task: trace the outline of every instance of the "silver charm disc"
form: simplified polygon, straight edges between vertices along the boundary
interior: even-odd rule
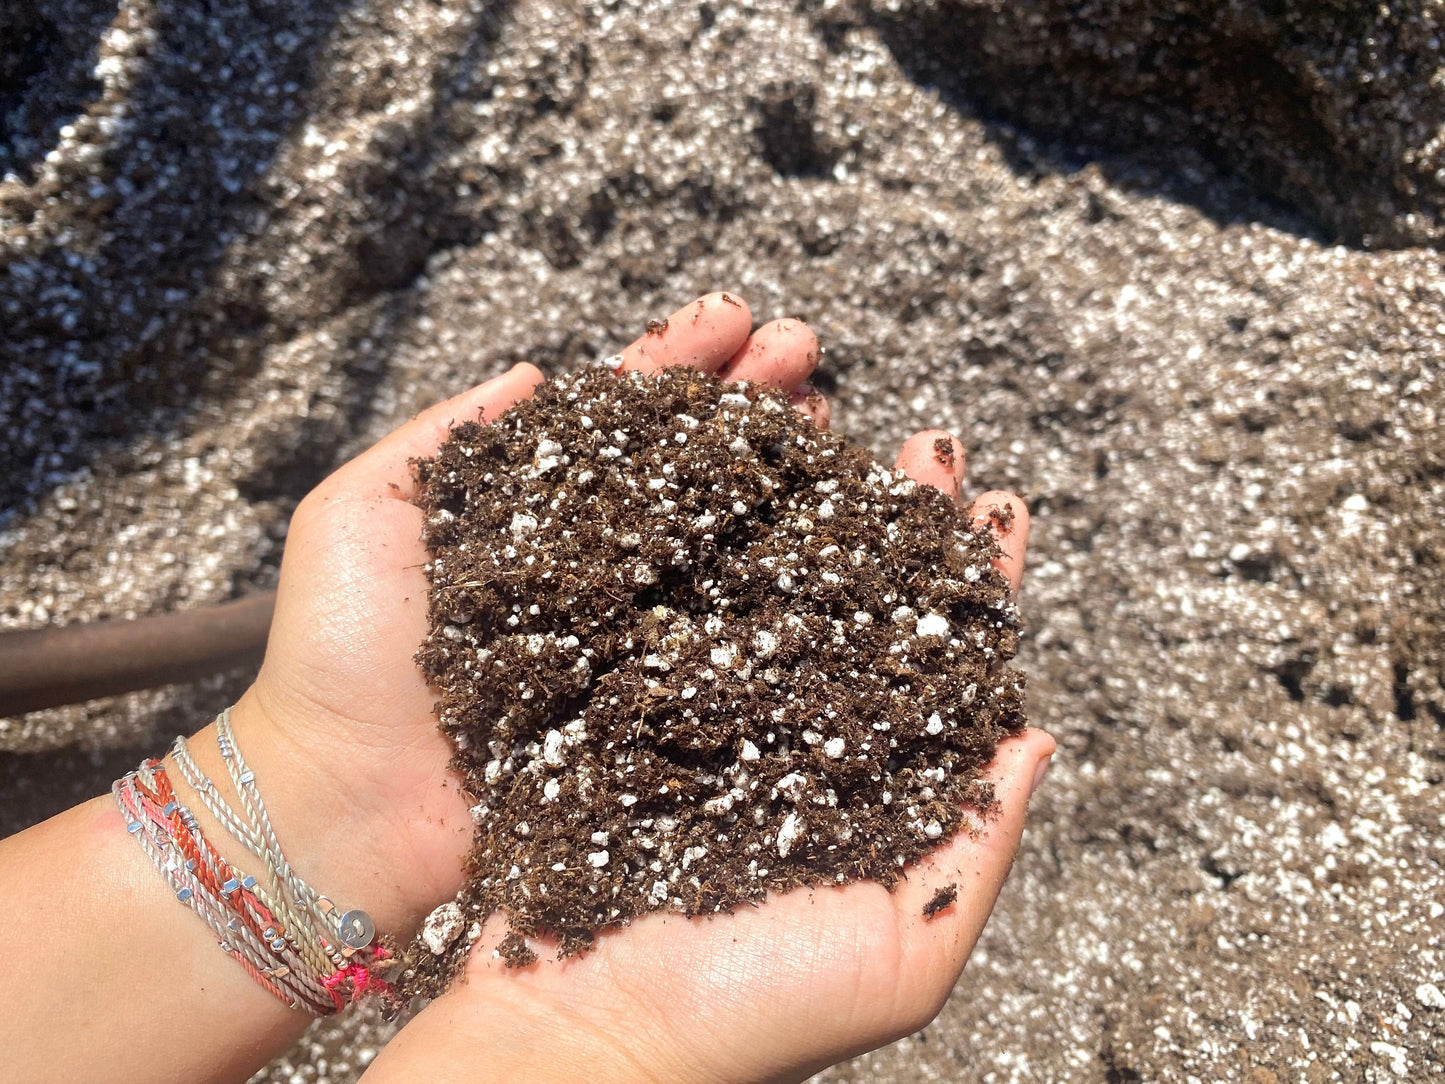
[[[371,943],[375,935],[375,926],[370,916],[362,910],[351,910],[344,913],[339,920],[339,936],[343,944],[352,949],[363,949]]]

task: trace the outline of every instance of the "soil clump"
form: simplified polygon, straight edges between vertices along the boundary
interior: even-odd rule
[[[881,466],[862,448],[813,427],[774,389],[722,382],[683,368],[652,376],[594,368],[553,381],[492,425],[461,423],[435,457],[418,463],[429,562],[431,631],[417,658],[440,694],[440,725],[457,749],[454,764],[477,803],[464,917],[442,952],[433,937],[413,978],[433,992],[460,964],[485,915],[504,908],[514,933],[556,937],[562,956],[588,949],[598,932],[655,910],[714,915],[795,887],[871,879],[892,887],[906,865],[956,832],[967,808],[987,810],[993,791],[978,775],[1000,739],[1024,729],[1023,676],[1007,666],[1018,648],[1018,618],[1005,580],[991,564],[997,545],[943,493]],[[513,943],[508,963],[528,962]]]
[[[958,896],[958,885],[952,882],[938,890],[935,894],[924,906],[922,910],[923,917],[928,920],[932,920],[955,903]]]

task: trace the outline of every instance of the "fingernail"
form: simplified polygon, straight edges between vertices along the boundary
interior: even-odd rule
[[[1036,766],[1030,792],[1031,797],[1039,788],[1043,782],[1048,772],[1052,759],[1052,754],[1041,759]]]

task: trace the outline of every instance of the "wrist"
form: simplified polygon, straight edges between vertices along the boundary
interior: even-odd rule
[[[338,721],[295,717],[269,709],[253,687],[231,711],[236,741],[252,772],[288,862],[314,889],[344,910],[366,910],[380,934],[406,941],[431,909],[452,896],[461,884],[461,860],[471,836],[466,804],[443,762],[431,766],[408,757],[376,758],[383,768],[360,768]],[[227,778],[212,722],[190,741],[191,752],[204,772],[225,788]],[[204,825],[225,856],[235,858],[241,866],[256,864],[217,824]]]

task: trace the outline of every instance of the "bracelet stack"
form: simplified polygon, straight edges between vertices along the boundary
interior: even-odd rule
[[[262,864],[262,880],[244,873],[223,859],[203,834],[193,813],[179,799],[163,762],[151,758],[113,784],[112,793],[127,822],[127,829],[165,878],[178,899],[199,916],[216,935],[222,948],[262,987],[291,1006],[321,1016],[334,1014],[369,994],[379,993],[395,1000],[395,989],[382,975],[389,953],[374,943],[376,928],[364,910],[343,911],[300,879],[283,854],[251,771],[237,747],[228,709],[217,718],[217,742],[242,812],[239,816],[192,758],[184,736],[176,739],[171,752],[182,777],[213,817]]]

